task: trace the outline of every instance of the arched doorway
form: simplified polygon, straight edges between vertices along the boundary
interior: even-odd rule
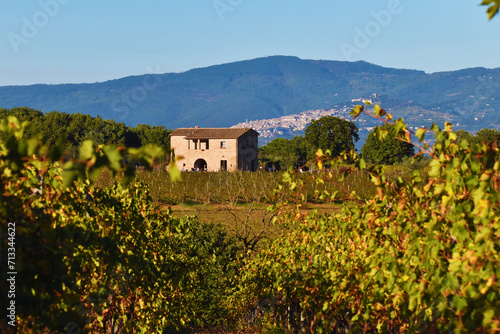
[[[203,159],[199,159],[195,161],[194,166],[195,171],[206,171],[207,169],[207,164],[205,160]]]

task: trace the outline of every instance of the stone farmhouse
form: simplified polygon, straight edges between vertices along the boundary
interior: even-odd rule
[[[182,171],[233,171],[237,170],[256,171],[259,165],[258,160],[258,138],[259,134],[251,128],[179,128],[171,133],[170,143],[175,155],[177,167]]]

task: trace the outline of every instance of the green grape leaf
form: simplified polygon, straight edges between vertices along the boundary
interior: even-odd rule
[[[90,140],[86,140],[81,144],[79,152],[80,154],[80,159],[85,160],[90,160],[94,158],[95,158],[95,150],[94,143]]]
[[[419,140],[421,143],[424,139],[425,135],[427,131],[427,130],[425,127],[423,128],[418,129],[415,133],[416,136]]]

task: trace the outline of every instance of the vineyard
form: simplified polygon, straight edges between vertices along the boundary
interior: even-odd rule
[[[76,158],[65,154],[62,143],[51,144],[37,137],[26,138],[23,133],[27,126],[12,116],[0,122],[4,140],[0,143],[2,291],[1,306],[5,313],[0,323],[2,333],[195,333],[232,332],[307,333],[450,333],[491,333],[500,331],[500,172],[499,150],[495,142],[470,145],[466,139],[459,139],[450,124],[412,132],[402,120],[394,121],[382,108],[358,106],[352,113],[354,117],[375,117],[393,127],[396,139],[412,144],[430,158],[427,168],[387,167],[369,165],[353,151],[334,158],[329,151],[317,151],[308,173],[291,169],[287,172],[181,173],[171,164],[168,172],[155,166],[155,159],[167,153],[154,144],[138,148],[113,147],[84,141]],[[208,205],[224,208],[233,222],[202,222],[198,217],[173,215],[172,208],[184,205]],[[144,169],[138,170],[124,162],[126,157],[140,162]],[[381,126],[376,133],[381,139],[389,133]],[[327,205],[327,210],[303,210],[320,205]],[[425,139],[431,132],[435,141],[431,147]]]

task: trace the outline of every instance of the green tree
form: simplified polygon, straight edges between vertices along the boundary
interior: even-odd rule
[[[285,169],[290,167],[294,167],[296,163],[300,163],[306,159],[306,151],[303,144],[303,139],[301,136],[297,136],[290,140],[283,138],[276,138],[266,145],[260,148],[259,153],[259,160],[269,162],[279,165],[280,168]]]
[[[500,138],[500,131],[493,129],[484,128],[480,130],[474,135],[464,130],[460,130],[456,131],[457,139],[457,143],[465,145],[471,148],[473,152],[481,152],[483,143],[489,145],[496,143],[497,146]]]
[[[140,124],[135,127],[129,130],[133,135],[128,140],[132,139],[131,144],[134,145],[144,146],[148,144],[154,144],[160,146],[170,146],[170,136],[171,131],[167,130],[164,126],[153,126],[146,124]]]
[[[358,129],[354,122],[331,116],[324,116],[319,119],[312,121],[305,131],[304,141],[307,148],[307,155],[308,159],[313,159],[316,151],[319,149],[326,150],[330,150],[332,156],[338,156],[343,152],[347,152],[354,149],[355,142],[359,140]]]
[[[474,136],[469,132],[461,129],[456,131],[457,138],[457,142],[459,143],[463,140],[468,141],[466,142],[471,143],[473,139]]]
[[[43,139],[51,143],[55,143],[61,136],[66,138],[67,134],[67,129],[69,128],[71,120],[71,115],[66,113],[60,113],[56,111],[53,111],[45,115],[43,125],[41,132]]]
[[[492,143],[496,142],[498,145],[498,141],[500,138],[500,131],[499,131],[495,129],[489,129],[486,128],[479,130],[475,135],[472,140],[473,145],[480,145],[483,143]]]
[[[366,142],[361,151],[364,159],[369,162],[372,162],[376,164],[387,164],[391,165],[402,160],[405,156],[412,156],[415,154],[413,145],[409,143],[399,140],[395,137],[394,128],[388,124],[384,124],[378,129],[371,131],[367,138]],[[379,132],[381,131],[388,134],[384,138],[379,138]]]
[[[16,107],[18,108],[6,109],[0,109],[0,119],[5,118],[12,116],[16,117],[19,121],[23,122],[25,121],[29,122],[28,126],[25,128],[24,135],[27,137],[33,137],[38,134],[41,130],[43,126],[44,115],[41,111],[33,109],[26,107]],[[0,138],[3,138],[3,133],[0,133]]]

